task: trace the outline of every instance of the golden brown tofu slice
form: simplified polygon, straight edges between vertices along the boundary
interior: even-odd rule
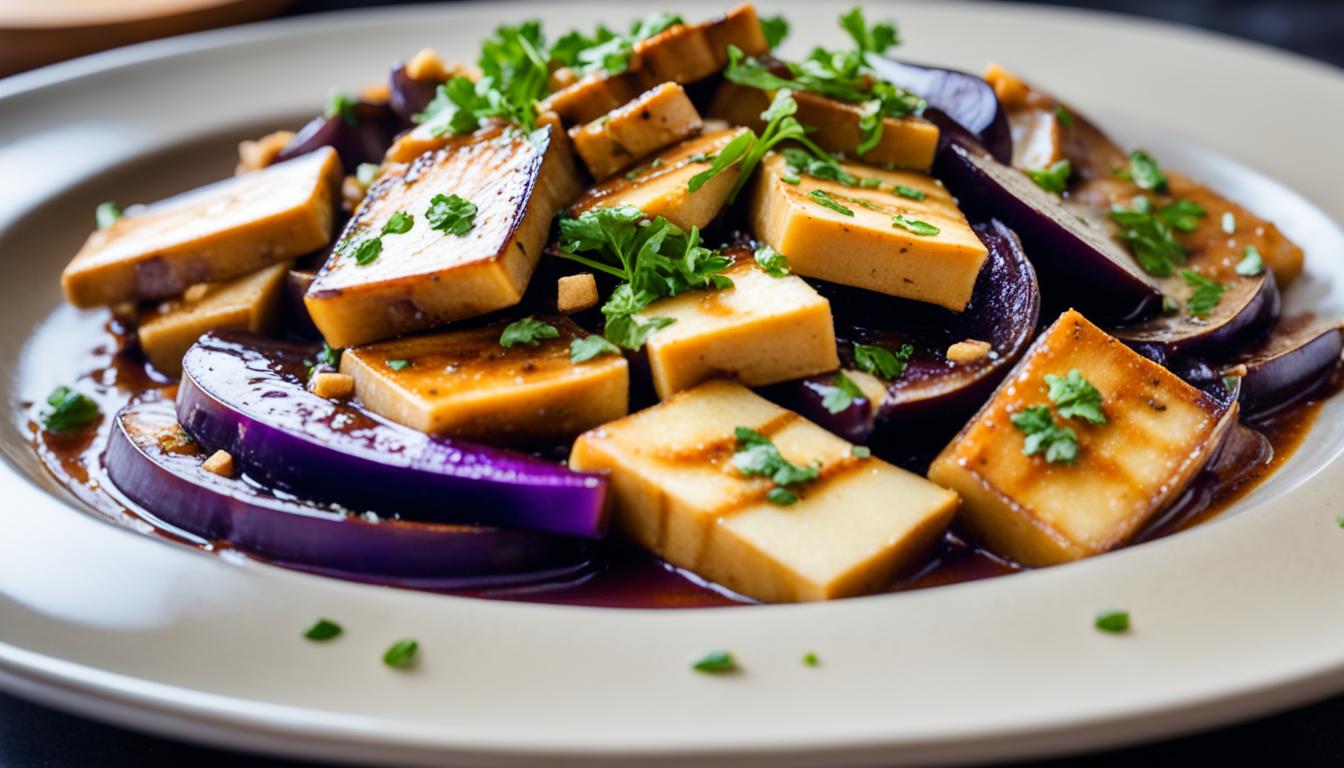
[[[709,47],[720,69],[728,64],[728,46],[735,46],[742,50],[746,56],[760,56],[769,52],[769,46],[756,11],[752,3],[737,5],[721,16],[702,23]]]
[[[883,170],[850,163],[841,163],[845,170],[856,177],[880,181],[879,187],[853,187],[804,175],[795,184],[786,159],[772,152],[763,162],[755,186],[750,213],[756,236],[787,256],[791,269],[798,274],[943,306],[958,312],[965,308],[988,252],[940,181],[919,173]],[[892,191],[898,187],[924,195],[922,200],[911,199]]]
[[[541,109],[555,113],[565,124],[588,123],[627,103],[643,90],[641,78],[635,72],[625,72],[615,76],[596,73],[588,75],[566,85],[548,96],[539,103]]]
[[[140,345],[146,356],[156,369],[170,376],[180,376],[182,356],[205,332],[224,329],[263,332],[270,330],[276,322],[284,284],[291,263],[281,263],[230,281],[199,286],[201,290],[189,290],[183,298],[166,302],[155,308],[141,313],[137,332]]]
[[[609,472],[615,525],[622,534],[671,563],[749,597],[769,602],[824,600],[874,592],[886,588],[897,575],[915,569],[943,534],[957,507],[956,494],[875,458],[853,457],[851,444],[733,382],[717,379],[685,391],[660,404],[580,436],[569,459],[574,469]],[[770,439],[783,457],[799,466],[819,466],[819,479],[796,487],[798,501],[788,506],[773,505],[766,498],[775,485],[767,478],[744,475],[733,463],[736,427],[752,428]]]
[[[931,169],[939,138],[939,130],[933,123],[918,117],[884,118],[882,136],[875,146],[859,157],[858,150],[863,138],[860,123],[864,107],[801,91],[793,94],[797,106],[796,119],[812,130],[808,137],[824,149],[871,164],[923,171]],[[770,105],[771,97],[764,91],[724,81],[716,92],[709,111],[710,116],[760,131],[765,127],[759,115]]]
[[[575,149],[595,179],[601,179],[641,160],[652,153],[697,134],[701,128],[700,116],[682,86],[669,81],[647,91],[629,103],[588,124],[571,129],[569,133]]]
[[[728,377],[753,388],[834,370],[839,366],[830,303],[797,276],[772,277],[756,266],[748,254],[723,274],[735,282],[732,288],[716,291],[695,291],[655,302],[641,313],[642,318],[671,318],[676,321],[648,336],[647,346],[651,372],[656,392],[661,399],[711,378]]]
[[[331,242],[336,194],[342,178],[340,161],[333,149],[324,149],[254,172],[242,174],[139,209],[132,208],[109,228],[94,232],[62,273],[62,286],[68,301],[80,308],[122,302],[161,299],[179,295],[190,285],[225,281],[315,251]]]
[[[331,347],[353,346],[478,315],[518,303],[539,259],[554,213],[578,192],[577,173],[558,128],[551,124],[527,136],[503,127],[486,128],[467,140],[421,156],[410,164],[386,168],[349,222],[338,247],[316,277],[304,300],[313,321]],[[457,196],[477,206],[472,225],[460,235],[432,227],[427,214],[438,196]],[[414,225],[402,234],[381,234],[381,251],[369,263],[358,263],[359,244],[378,235],[397,213],[413,215]]]
[[[611,177],[585,191],[568,210],[568,216],[577,217],[585,211],[596,208],[610,208],[630,205],[641,209],[650,217],[662,216],[683,229],[705,226],[716,216],[725,203],[739,172],[739,164],[733,165],[705,183],[693,194],[688,187],[690,179],[710,167],[710,158],[745,129],[733,129],[702,136],[683,142],[660,153],[640,168],[632,179],[622,175]]]
[[[1151,519],[1175,501],[1204,466],[1236,419],[1236,405],[1225,406],[1094,326],[1076,311],[1068,310],[1040,336],[998,391],[934,462],[928,475],[934,482],[957,491],[964,501],[958,524],[997,554],[1029,566],[1045,566],[1103,553],[1127,542]],[[1024,454],[1024,435],[1010,421],[1013,414],[1034,406],[1050,406],[1045,375],[1066,376],[1075,369],[1101,393],[1105,424],[1093,424],[1079,418],[1064,418],[1052,407],[1055,422],[1074,431],[1079,448],[1077,459],[1070,463],[1050,463],[1039,453],[1030,457]]]
[[[424,432],[492,442],[531,443],[572,439],[578,433],[628,414],[628,366],[624,356],[609,353],[578,364],[570,361],[570,341],[588,335],[563,316],[537,318],[559,330],[558,337],[540,340],[536,346],[517,344],[505,349],[499,342],[507,323],[502,322],[478,328],[411,337],[352,348],[342,354],[341,371],[355,379],[355,393],[364,406],[386,418]]]

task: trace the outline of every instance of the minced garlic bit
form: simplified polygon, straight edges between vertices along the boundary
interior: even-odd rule
[[[596,305],[599,297],[594,276],[590,272],[561,277],[558,281],[557,309],[563,313],[570,313],[582,311]]]
[[[239,162],[234,173],[237,175],[261,169],[270,165],[278,154],[293,138],[295,134],[291,131],[274,131],[254,141],[244,141],[239,144]]]
[[[321,397],[331,399],[342,399],[350,396],[353,392],[355,383],[353,377],[345,374],[326,372],[317,372],[310,378],[308,386],[311,391]]]
[[[222,450],[218,450],[203,462],[202,469],[205,471],[223,477],[232,478],[234,475],[234,464],[233,457],[226,451]]]
[[[987,356],[991,351],[992,347],[990,343],[984,341],[968,339],[950,345],[946,353],[946,358],[950,361],[956,363],[964,363],[977,361]]]

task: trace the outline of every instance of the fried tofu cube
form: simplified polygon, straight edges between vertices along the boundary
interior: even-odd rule
[[[548,96],[540,102],[540,109],[554,113],[566,124],[587,123],[595,120],[628,102],[642,91],[641,80],[636,73],[627,72],[613,76],[597,73],[588,75],[566,85]]]
[[[311,377],[308,384],[309,390],[321,397],[331,399],[342,399],[352,396],[354,389],[354,380],[351,376],[339,373],[323,372],[316,372]]]
[[[615,527],[620,533],[669,562],[744,595],[767,602],[824,600],[881,591],[898,575],[915,569],[943,534],[957,507],[957,495],[878,459],[853,457],[851,444],[731,381],[714,380],[680,393],[665,402],[582,435],[576,442],[569,463],[574,469],[609,472]],[[799,500],[785,507],[766,500],[775,484],[767,478],[744,475],[733,463],[736,427],[752,428],[770,439],[783,457],[798,466],[819,466],[819,479],[793,487]]]
[[[714,291],[693,291],[653,303],[641,313],[641,318],[672,318],[675,322],[650,334],[646,343],[655,392],[663,399],[713,377],[729,377],[753,388],[838,369],[839,365],[830,303],[797,276],[771,277],[755,265],[749,255],[723,273],[735,282],[732,288]]]
[[[675,83],[665,82],[641,95],[629,103],[588,124],[571,129],[569,134],[575,148],[594,178],[601,179],[641,160],[650,154],[697,134],[702,129],[699,114],[682,87]]]
[[[844,102],[807,92],[795,92],[798,121],[813,130],[808,137],[825,150],[859,160],[865,163],[927,172],[932,166],[940,133],[933,123],[918,117],[884,118],[882,135],[877,144],[860,156],[857,151],[864,137],[859,123],[864,113],[863,105]],[[765,127],[760,115],[769,105],[772,98],[765,91],[724,81],[715,93],[709,112],[712,117],[724,119],[735,125],[743,125],[759,132]]]
[[[649,38],[635,43],[633,47],[636,66],[645,83],[691,83],[705,78],[717,72],[720,66],[702,26],[677,24]]]
[[[353,346],[482,314],[518,303],[539,259],[554,213],[578,192],[577,173],[557,125],[548,125],[527,136],[500,126],[484,129],[466,140],[417,158],[412,164],[386,168],[348,224],[336,250],[321,269],[304,299],[314,324],[332,347]],[[456,195],[477,206],[470,228],[459,235],[432,227],[427,215],[437,196]],[[358,263],[359,244],[377,236],[382,250],[367,264]],[[381,233],[398,212],[414,217],[412,227],[404,233]]]
[[[853,187],[804,175],[796,183],[788,183],[793,176],[784,157],[773,152],[764,160],[755,185],[750,214],[756,236],[787,256],[791,269],[801,275],[938,305],[958,312],[965,308],[988,253],[949,193],[934,178],[913,172],[889,171],[843,162],[844,170],[859,178],[878,180],[880,187]],[[919,191],[924,199],[914,200],[894,193],[898,187]]]
[[[225,329],[264,332],[273,328],[278,318],[283,289],[290,263],[282,263],[227,282],[192,286],[181,299],[170,301],[140,314],[137,331],[140,347],[155,368],[169,376],[180,376],[182,359],[187,350],[206,332]]]
[[[754,6],[750,4],[742,4],[731,9],[723,15],[702,24],[711,51],[719,68],[725,67],[728,62],[727,50],[730,45],[735,46],[742,50],[746,56],[760,56],[769,52],[769,46]]]
[[[320,249],[331,242],[336,195],[342,179],[340,160],[333,149],[324,148],[289,161],[240,175],[137,209],[133,208],[111,226],[93,233],[62,273],[62,286],[68,302],[82,308],[132,301],[154,300],[175,297],[194,284],[226,281]]]
[[[595,306],[599,299],[598,289],[594,275],[590,273],[562,276],[557,282],[557,311],[567,314],[581,311]]]
[[[602,355],[582,363],[570,362],[570,343],[588,334],[564,317],[537,318],[557,328],[558,336],[531,345],[517,344],[505,349],[499,342],[507,323],[400,339],[345,350],[340,370],[354,378],[356,398],[367,408],[391,420],[428,433],[468,439],[527,444],[570,439],[585,430],[627,415],[629,379],[626,358],[615,354]]]
[[[997,554],[1028,566],[1052,565],[1102,553],[1127,543],[1144,525],[1176,500],[1205,465],[1236,420],[1236,405],[1224,405],[1108,335],[1071,309],[1044,331],[992,398],[931,464],[929,478],[960,493],[964,503],[957,524]],[[1024,454],[1024,434],[1010,422],[1013,414],[1034,406],[1050,406],[1045,375],[1066,376],[1075,369],[1101,393],[1104,425],[1062,416],[1051,407],[1056,424],[1074,431],[1080,450],[1072,463],[1051,463],[1040,454]]]
[[[688,140],[659,153],[632,178],[621,175],[611,177],[586,191],[568,210],[568,216],[577,217],[585,211],[596,208],[610,208],[630,205],[641,209],[650,217],[662,216],[683,229],[705,226],[715,217],[726,202],[737,176],[739,166],[735,164],[705,183],[694,194],[687,189],[690,179],[709,168],[710,158],[736,137],[743,129],[733,129]]]

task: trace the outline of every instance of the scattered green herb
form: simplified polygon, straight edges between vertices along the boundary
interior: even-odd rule
[[[414,216],[404,211],[397,211],[390,217],[381,230],[381,235],[398,234],[404,234],[412,229],[414,222]]]
[[[851,455],[856,458],[863,459],[871,458],[871,450],[868,446],[856,445],[851,448]]]
[[[317,356],[318,361],[323,364],[330,367],[335,368],[339,367],[341,355],[340,350],[335,349],[330,346],[324,341],[322,347]]]
[[[1094,627],[1100,631],[1113,634],[1125,633],[1130,627],[1130,614],[1126,611],[1108,611],[1100,614],[1096,617]]]
[[[786,506],[795,502],[798,496],[787,488],[814,480],[821,474],[818,466],[801,467],[790,462],[782,456],[771,440],[755,430],[745,427],[737,427],[734,432],[736,449],[731,462],[743,475],[767,477],[778,486],[767,496],[767,500],[777,505]]]
[[[768,48],[773,49],[779,46],[789,33],[789,24],[786,18],[780,15],[769,17],[761,17],[759,22],[763,34],[766,40]]]
[[[1243,257],[1235,267],[1236,273],[1243,276],[1252,277],[1260,275],[1265,269],[1262,257],[1256,246],[1248,245],[1243,249]]]
[[[434,97],[422,112],[412,119],[419,124],[445,116],[434,132],[461,134],[475,130],[483,119],[500,118],[530,132],[536,127],[536,103],[547,93],[550,70],[550,57],[539,21],[529,20],[517,26],[501,26],[483,43],[477,62],[482,77],[475,82],[461,74],[438,86]]]
[[[1131,207],[1113,206],[1111,210],[1112,217],[1122,228],[1117,237],[1129,247],[1142,268],[1150,274],[1159,277],[1166,277],[1172,274],[1174,266],[1185,263],[1187,250],[1174,237],[1171,227],[1160,217],[1153,214],[1151,202],[1145,196],[1135,196]]]
[[[381,253],[383,245],[380,237],[369,237],[360,242],[355,248],[353,256],[357,265],[364,266],[372,263],[378,259]]]
[[[1102,394],[1076,369],[1072,369],[1063,377],[1053,374],[1046,374],[1045,379],[1048,389],[1048,397],[1055,405],[1060,415],[1066,418],[1079,418],[1094,424],[1105,424],[1107,420],[1101,408]]]
[[[559,330],[555,327],[529,316],[513,322],[506,326],[499,340],[500,347],[509,348],[521,344],[532,346],[537,346],[541,340],[559,337]]]
[[[921,201],[926,199],[927,195],[924,191],[904,185],[897,185],[893,187],[892,192],[898,196],[915,201]]]
[[[334,638],[340,635],[343,631],[342,627],[334,622],[324,618],[319,618],[316,622],[309,627],[304,633],[304,637],[310,640],[318,642],[326,641]]]
[[[1236,392],[1241,382],[1241,377],[1233,375],[1227,375],[1222,378],[1222,383],[1226,391],[1231,394]]]
[[[347,93],[335,91],[330,94],[324,109],[324,116],[329,119],[338,117],[347,124],[353,126],[358,122],[355,110],[358,100]]]
[[[819,189],[813,189],[808,193],[808,197],[824,207],[841,214],[852,217],[856,214],[852,210],[842,205],[829,195],[825,190]]]
[[[452,235],[463,236],[473,228],[478,209],[475,204],[455,194],[450,195],[436,194],[431,200],[425,215],[431,229],[439,230]]]
[[[636,168],[626,173],[625,178],[632,180],[639,177],[648,171],[662,166],[662,158],[656,158],[649,163]]]
[[[410,361],[405,359],[392,359],[385,361],[385,365],[394,372],[400,372],[410,366]]]
[[[1076,435],[1071,429],[1059,426],[1046,406],[1034,406],[1012,414],[1009,421],[1021,432],[1025,435],[1023,454],[1030,456],[1043,453],[1047,462],[1069,464],[1076,460],[1079,450]]]
[[[388,648],[383,657],[383,661],[387,666],[395,668],[405,668],[413,664],[418,655],[418,641],[410,638],[405,638],[398,641]]]
[[[98,418],[100,411],[97,403],[90,398],[66,386],[60,386],[53,391],[46,401],[51,408],[40,416],[44,427],[49,432],[60,434],[77,430],[87,426]]]
[[[1187,234],[1196,230],[1199,224],[1199,220],[1207,215],[1206,209],[1200,205],[1188,199],[1181,199],[1158,210],[1158,216],[1171,227]]]
[[[620,354],[620,348],[602,336],[598,335],[592,335],[586,337],[573,339],[570,346],[571,362],[575,364],[585,362],[605,354]]]
[[[1143,150],[1135,150],[1130,155],[1130,161],[1127,167],[1116,169],[1115,175],[1129,180],[1142,190],[1162,192],[1168,188],[1168,180],[1155,160]]]
[[[727,673],[737,671],[738,667],[733,654],[725,650],[717,650],[709,653],[694,662],[691,667],[696,671],[717,674]]]
[[[1186,300],[1187,313],[1193,317],[1200,318],[1207,317],[1221,300],[1222,295],[1228,288],[1190,269],[1182,269],[1180,274],[1187,284],[1194,289],[1192,295]]]
[[[820,662],[818,655],[813,652],[803,654],[802,661],[805,666],[812,667],[818,667]]]
[[[888,381],[894,380],[904,374],[914,350],[910,344],[904,344],[895,352],[880,346],[855,343],[853,347],[855,364],[860,370]]]
[[[618,34],[600,24],[591,37],[574,30],[558,39],[550,51],[550,59],[557,65],[570,67],[581,74],[603,72],[609,75],[621,74],[629,68],[635,44],[660,33],[675,25],[683,23],[682,17],[673,13],[661,12],[631,24],[628,34]]]
[[[931,237],[940,234],[940,228],[921,220],[911,218],[899,214],[892,217],[892,227],[903,229],[919,236]]]
[[[1072,127],[1074,123],[1074,118],[1070,112],[1061,104],[1055,104],[1053,111],[1054,116],[1061,126],[1066,127]]]
[[[97,206],[95,212],[96,225],[98,229],[106,229],[110,227],[119,219],[123,217],[123,213],[114,201],[104,201]]]
[[[1062,159],[1045,168],[1036,170],[1027,170],[1026,173],[1036,185],[1045,191],[1060,194],[1066,191],[1069,179],[1072,174],[1071,162],[1066,159]]]
[[[786,256],[765,243],[755,248],[754,259],[770,277],[784,277],[790,275],[790,270]]]
[[[841,371],[836,373],[832,379],[832,386],[823,397],[822,404],[831,414],[839,413],[850,407],[854,401],[865,397],[863,392],[854,381]]]

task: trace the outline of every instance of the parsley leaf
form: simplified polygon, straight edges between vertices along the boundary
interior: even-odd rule
[[[96,207],[95,214],[96,225],[98,229],[106,229],[112,226],[118,219],[122,218],[123,214],[121,210],[114,201],[106,201],[101,203]]]
[[[98,418],[100,411],[98,405],[92,399],[65,386],[60,386],[53,391],[46,401],[51,408],[40,416],[44,428],[49,432],[60,434],[77,430],[87,426]]]
[[[1130,155],[1129,165],[1125,168],[1117,169],[1116,175],[1131,181],[1140,189],[1161,192],[1168,188],[1168,180],[1155,160],[1143,150],[1135,150]]]
[[[577,364],[588,361],[602,355],[609,354],[620,354],[620,348],[602,336],[595,335],[574,339],[570,344],[571,363]]]
[[[941,231],[939,227],[920,220],[907,217],[903,215],[898,214],[892,217],[892,226],[898,228],[903,229],[917,235],[929,237],[938,235]]]
[[[858,51],[865,53],[883,54],[888,48],[900,44],[899,36],[894,24],[887,22],[879,22],[869,26],[866,21],[861,7],[857,5],[839,17],[840,26],[847,32],[854,41]]]
[[[719,674],[737,671],[738,667],[733,654],[724,650],[716,650],[707,654],[693,663],[692,668],[696,671],[714,674]]]
[[[340,362],[341,356],[340,350],[334,349],[324,341],[322,347],[317,356],[318,361],[323,364],[334,368],[338,367]]]
[[[1199,219],[1207,215],[1206,209],[1193,201],[1186,199],[1181,199],[1158,210],[1158,215],[1163,221],[1176,230],[1186,233],[1194,232],[1199,224]]]
[[[1010,421],[1025,437],[1023,448],[1023,454],[1030,456],[1043,452],[1047,462],[1069,464],[1076,460],[1079,450],[1076,435],[1071,429],[1057,425],[1047,406],[1034,406],[1012,414]]]
[[[313,641],[320,642],[330,640],[340,635],[343,631],[341,626],[325,618],[320,618],[303,633],[305,638]]]
[[[1133,199],[1132,207],[1112,206],[1111,216],[1122,228],[1117,237],[1128,246],[1143,269],[1150,274],[1159,277],[1166,277],[1172,274],[1174,265],[1183,264],[1186,259],[1186,251],[1183,245],[1175,239],[1171,228],[1160,217],[1153,214],[1151,203],[1146,197],[1138,196]]]
[[[1055,104],[1053,111],[1055,118],[1062,127],[1071,127],[1074,123],[1074,117],[1063,105]]]
[[[1026,173],[1037,186],[1046,191],[1061,194],[1067,189],[1068,181],[1072,173],[1072,167],[1069,160],[1063,159],[1052,164],[1046,168],[1035,170],[1027,170]]]
[[[897,185],[893,187],[892,192],[898,196],[911,200],[920,201],[926,199],[927,195],[924,191],[914,188],[902,185]]]
[[[404,234],[412,229],[414,222],[414,216],[404,211],[397,211],[390,217],[381,230],[381,235],[396,234]]]
[[[1239,261],[1235,267],[1236,273],[1241,276],[1252,277],[1260,275],[1265,268],[1261,254],[1255,246],[1251,245],[1247,245],[1243,251],[1243,258]]]
[[[768,48],[772,50],[780,45],[783,40],[788,36],[790,25],[786,18],[780,15],[769,17],[760,17],[759,22],[762,32],[767,42]]]
[[[324,109],[324,116],[329,119],[339,116],[347,125],[354,126],[357,122],[355,108],[358,102],[355,98],[343,92],[336,91],[331,93]]]
[[[511,348],[516,345],[521,344],[532,346],[537,346],[541,340],[559,337],[559,330],[555,327],[529,316],[509,324],[503,331],[499,340],[500,347]]]
[[[434,131],[436,135],[447,132],[461,134],[475,130],[483,119],[500,118],[530,132],[535,126],[537,114],[535,105],[547,92],[550,72],[549,55],[538,20],[528,20],[517,26],[501,26],[483,43],[477,65],[483,75],[476,83],[461,74],[438,86],[434,97],[422,112],[413,118],[413,122],[443,121]]]
[[[418,654],[418,643],[415,639],[405,638],[394,643],[383,655],[383,661],[387,666],[395,668],[405,668],[414,663]]]
[[[463,236],[473,228],[478,209],[475,204],[455,194],[449,195],[437,194],[432,199],[425,215],[431,229],[440,230],[450,235]]]
[[[770,277],[784,277],[790,274],[787,258],[781,253],[767,244],[762,244],[755,249],[754,254],[755,260]]]
[[[1048,397],[1055,405],[1060,415],[1066,418],[1079,418],[1094,424],[1105,424],[1107,420],[1101,409],[1102,395],[1077,369],[1072,369],[1063,377],[1053,374],[1048,374],[1044,377],[1048,388]]]
[[[1113,634],[1124,633],[1130,628],[1130,614],[1126,611],[1110,611],[1099,614],[1096,618],[1094,624],[1095,628],[1101,631]]]
[[[1189,287],[1194,289],[1192,295],[1187,299],[1186,304],[1187,311],[1192,317],[1201,318],[1207,317],[1218,304],[1227,287],[1208,278],[1190,269],[1183,269],[1179,273]]]
[[[914,350],[910,344],[903,344],[895,353],[880,346],[854,343],[854,363],[860,370],[888,381],[894,380],[904,374]]]
[[[609,75],[616,75],[627,71],[633,58],[634,44],[654,36],[673,26],[684,23],[683,18],[679,15],[666,12],[661,12],[632,24],[628,34],[620,35],[600,24],[591,37],[576,31],[571,31],[557,40],[549,52],[550,60],[558,65],[570,67],[580,74],[603,72]]]
[[[385,365],[394,372],[402,371],[410,366],[410,361],[405,359],[391,359],[385,361]]]
[[[805,174],[814,178],[835,181],[848,186],[860,186],[869,179],[861,179],[846,171],[835,158],[828,155],[818,156],[800,147],[785,147],[779,151],[795,174]]]
[[[733,466],[744,475],[766,477],[779,486],[766,497],[772,503],[783,506],[797,501],[796,494],[784,487],[812,481],[819,477],[820,470],[818,466],[801,467],[790,462],[782,456],[771,440],[755,430],[745,427],[737,427],[734,431],[737,449],[732,458]],[[782,490],[783,494],[775,493]]]
[[[710,168],[695,175],[688,181],[688,191],[695,194],[704,184],[724,171],[739,161],[757,140],[754,134],[749,131],[744,131],[726,144],[712,159]]]
[[[852,217],[855,215],[853,210],[842,205],[833,198],[823,189],[813,189],[808,193],[808,197],[824,207],[841,214]]]
[[[380,237],[370,237],[360,242],[356,247],[353,255],[357,265],[364,266],[372,263],[378,259],[381,253],[383,245]]]
[[[840,413],[853,405],[854,401],[866,397],[856,383],[841,371],[836,373],[832,379],[832,386],[823,397],[822,404],[831,414]]]

